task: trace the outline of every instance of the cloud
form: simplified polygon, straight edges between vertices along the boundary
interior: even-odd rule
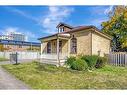
[[[40,25],[44,28],[46,33],[51,33],[49,34],[56,33],[56,25],[60,22],[64,22],[71,14],[74,10],[74,9],[70,7],[68,8],[69,7],[57,6],[49,6],[48,9],[48,13],[43,17],[42,18],[40,22]]]
[[[113,5],[111,6],[95,6],[90,8],[91,13],[95,15],[95,14],[100,15],[106,15],[112,11],[114,7]]]
[[[16,8],[12,7],[3,7],[6,9],[11,12],[18,14],[22,16],[35,22],[40,26],[41,26],[42,29],[46,31],[45,32],[50,34],[55,33],[56,33],[56,28],[55,28],[58,23],[60,22],[64,22],[71,14],[74,10],[75,9],[71,7],[57,6],[49,6],[47,12],[48,10],[47,14],[43,14],[40,19],[40,17],[34,17],[27,13]]]
[[[28,39],[28,36],[31,40],[31,38],[36,38],[36,35],[29,31],[16,27],[7,27],[1,30],[0,31],[3,35],[7,35],[11,33],[24,34],[26,37],[26,41],[30,40]]]
[[[97,18],[90,21],[87,25],[93,25],[99,28],[101,28],[101,23],[106,21],[110,18],[106,17],[104,18]]]
[[[11,12],[18,14],[22,16],[35,22],[36,22],[40,21],[36,18],[25,12],[13,7],[4,7],[5,9]]]
[[[97,14],[98,15],[104,15],[105,7],[107,6],[94,6],[89,8],[91,9],[89,10],[93,15]]]
[[[113,5],[111,6],[109,6],[106,10],[105,8],[104,14],[106,14],[106,15],[112,12],[112,11],[114,7]]]

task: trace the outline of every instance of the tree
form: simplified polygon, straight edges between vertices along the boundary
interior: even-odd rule
[[[126,51],[125,47],[126,49],[127,47],[127,7],[125,6],[116,6],[112,12],[113,13],[109,15],[109,21],[103,22],[102,25],[102,31],[112,36],[113,37],[112,42],[112,49],[115,51]]]

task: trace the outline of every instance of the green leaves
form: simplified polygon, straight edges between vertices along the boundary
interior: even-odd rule
[[[127,8],[122,6],[117,6],[114,11],[113,13],[114,13],[112,17],[110,17],[109,21],[105,22],[102,23],[102,31],[112,36],[113,36],[112,46],[113,45],[114,45],[113,47],[119,51],[123,48],[127,47]]]

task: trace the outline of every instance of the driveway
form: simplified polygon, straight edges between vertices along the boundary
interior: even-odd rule
[[[7,89],[30,89],[30,87],[29,87],[21,81],[17,79],[12,75],[10,74],[0,66],[0,89],[6,90]]]

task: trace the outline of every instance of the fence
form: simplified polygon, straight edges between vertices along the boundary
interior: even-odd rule
[[[110,64],[117,66],[127,66],[127,53],[125,52],[111,52],[109,55],[109,59],[108,57],[109,61],[109,65]]]
[[[19,60],[28,59],[39,59],[40,57],[40,53],[38,52],[17,52],[18,54],[18,58]],[[10,58],[10,54],[15,53],[13,52],[0,52],[0,57],[8,59]]]

